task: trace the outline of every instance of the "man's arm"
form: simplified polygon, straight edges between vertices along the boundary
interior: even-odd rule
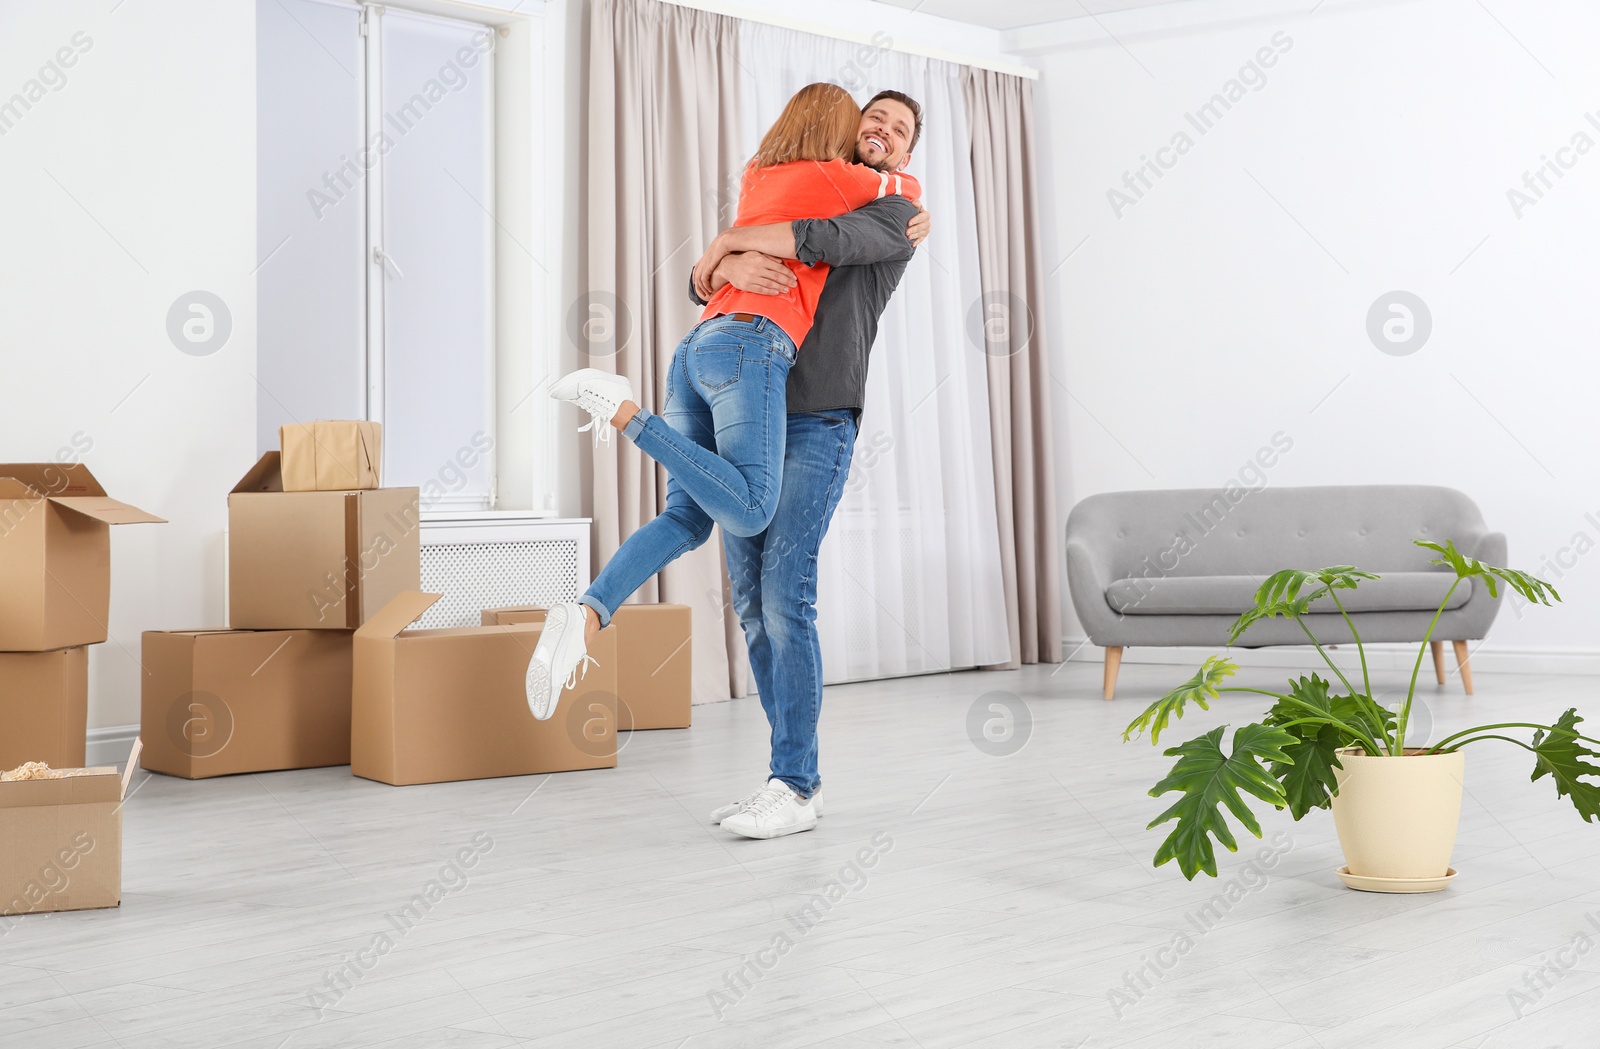
[[[797,259],[812,264],[818,260],[834,265],[849,265],[908,259],[916,245],[926,236],[925,210],[901,197],[891,195],[832,219],[805,219],[761,225],[730,228],[718,236],[727,252],[755,251],[777,258]],[[845,245],[846,240],[856,242],[853,250]]]
[[[833,265],[854,265],[907,260],[927,234],[931,220],[925,209],[901,196],[887,196],[833,219],[803,219],[786,222],[730,228],[719,234],[695,268],[694,279],[703,294],[710,288],[711,275],[728,254],[734,252],[758,252],[776,258],[796,259],[812,266],[820,261]]]
[[[727,255],[711,276],[709,291],[713,294],[729,283],[743,291],[776,296],[799,282],[792,272],[784,263],[757,252],[746,252]],[[705,306],[708,300],[700,295],[696,289],[692,272],[688,286],[691,300],[698,305]]]
[[[921,236],[927,235],[925,213],[903,197],[889,196],[835,218],[797,220],[791,224],[797,259],[809,266],[821,262],[835,267],[905,261],[911,258],[921,237],[913,238],[913,230],[921,225]]]

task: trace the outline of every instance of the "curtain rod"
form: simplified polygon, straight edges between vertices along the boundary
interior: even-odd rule
[[[773,12],[731,0],[660,0],[665,3],[850,42],[880,46],[873,34],[854,31]],[[1039,70],[1024,64],[974,56],[895,40],[889,46],[889,50],[975,67],[1034,80],[1039,79]],[[889,5],[887,11],[901,10]]]

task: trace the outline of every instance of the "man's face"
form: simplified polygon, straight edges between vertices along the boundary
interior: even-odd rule
[[[858,133],[856,160],[861,163],[881,171],[890,172],[902,170],[910,160],[910,147],[915,126],[914,116],[909,108],[902,103],[891,99],[881,99],[872,104],[864,113]]]

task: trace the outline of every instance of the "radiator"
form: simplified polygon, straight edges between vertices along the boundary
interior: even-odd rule
[[[590,583],[590,520],[519,518],[510,513],[462,513],[430,515],[421,526],[421,583],[424,591],[445,595],[415,624],[423,629],[479,626],[482,609],[513,605],[548,605],[574,600]]]

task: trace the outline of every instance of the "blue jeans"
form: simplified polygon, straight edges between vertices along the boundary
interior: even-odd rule
[[[689,332],[675,352],[668,376],[665,407],[659,417],[642,409],[624,428],[622,433],[665,467],[669,476],[666,507],[661,514],[632,534],[597,576],[580,602],[595,610],[603,627],[629,596],[674,559],[706,542],[716,522],[731,536],[750,536],[764,531],[778,506],[782,488],[786,429],[786,382],[797,350],[779,325],[760,316],[746,322],[727,315],[704,320]]]
[[[816,628],[817,570],[819,548],[845,488],[858,426],[854,412],[847,409],[788,415],[782,490],[774,516],[765,531],[751,537],[725,536],[725,547],[734,605],[744,630],[753,673],[771,729],[771,774],[805,797],[813,795],[820,786],[817,729],[822,696],[821,648]]]

